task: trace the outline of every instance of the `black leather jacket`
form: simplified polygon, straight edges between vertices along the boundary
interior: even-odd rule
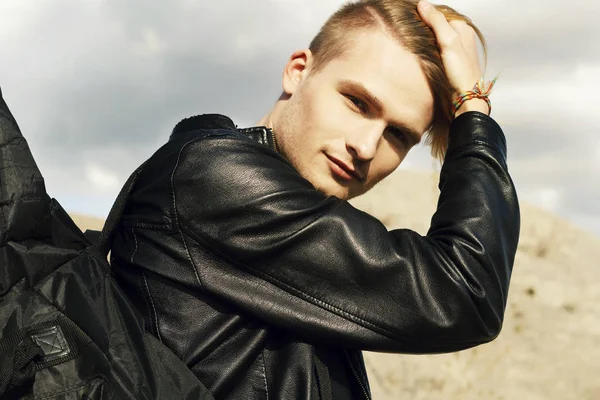
[[[180,357],[217,399],[314,399],[371,398],[361,350],[404,353],[435,353],[456,351],[491,341],[500,333],[519,233],[520,219],[516,192],[507,170],[505,138],[498,124],[483,114],[472,112],[459,116],[452,124],[448,153],[441,172],[439,204],[426,237],[405,229],[388,231],[380,221],[337,198],[325,196],[304,179],[274,149],[272,133],[262,127],[239,131],[227,116],[205,115],[181,121],[166,144],[147,161],[129,200],[111,253],[118,280],[145,316],[148,329]]]

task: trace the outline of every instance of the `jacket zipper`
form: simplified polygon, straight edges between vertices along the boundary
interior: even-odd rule
[[[279,153],[279,151],[276,136],[274,132],[271,128],[267,128],[273,140],[273,144],[274,150],[276,153]]]
[[[365,399],[370,400],[371,400],[371,398],[362,381],[358,373],[353,364],[349,354],[347,350],[344,350],[347,359],[351,369],[363,392]]]

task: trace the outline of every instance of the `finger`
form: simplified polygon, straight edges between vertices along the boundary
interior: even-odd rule
[[[463,45],[470,50],[477,48],[477,36],[475,30],[470,26],[466,22],[458,20],[449,21],[449,25],[457,32]]]
[[[468,24],[464,21],[458,20],[452,20],[447,23],[454,29],[454,30],[460,33],[461,33],[469,29],[471,29]]]
[[[425,0],[421,0],[418,4],[417,8],[420,15],[423,20],[433,31],[439,46],[447,46],[453,42],[457,38],[458,34],[452,27],[442,13],[435,9],[435,8],[432,4]]]

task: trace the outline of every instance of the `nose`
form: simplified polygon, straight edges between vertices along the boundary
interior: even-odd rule
[[[375,157],[379,143],[383,135],[384,127],[374,124],[365,129],[358,129],[353,133],[346,136],[346,147],[349,153],[355,158],[362,161],[370,161]]]

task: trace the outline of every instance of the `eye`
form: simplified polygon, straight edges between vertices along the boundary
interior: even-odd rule
[[[364,113],[366,112],[368,108],[365,102],[351,95],[345,95],[346,98],[352,102],[354,106]]]
[[[395,139],[399,140],[404,146],[409,146],[410,142],[410,140],[408,134],[401,129],[396,127],[388,127],[388,131],[393,135]]]

